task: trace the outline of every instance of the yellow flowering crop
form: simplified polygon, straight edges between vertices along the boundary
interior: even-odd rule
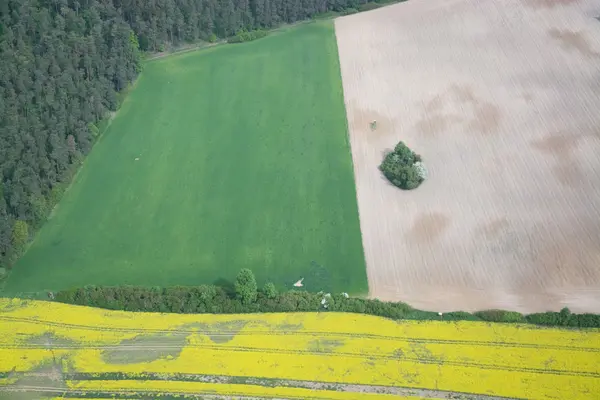
[[[119,312],[49,302],[0,299],[0,372],[22,374],[58,365],[68,379],[68,387],[89,390],[111,387],[115,389],[195,393],[205,391],[268,397],[305,398],[307,387],[286,387],[316,382],[343,385],[364,385],[536,399],[556,398],[588,399],[600,392],[600,330],[551,329],[525,325],[495,324],[478,322],[408,321],[399,322],[371,316],[339,313],[250,314],[238,315],[191,315]],[[329,390],[332,399],[367,398],[365,393]],[[176,374],[220,378],[222,383],[188,382]],[[267,387],[266,382],[287,380],[285,387]],[[149,373],[173,380],[145,380]],[[246,384],[240,380],[262,380],[264,384]],[[123,380],[113,381],[115,374],[121,374]],[[85,380],[90,374],[101,380]],[[13,384],[0,381],[0,388]]]

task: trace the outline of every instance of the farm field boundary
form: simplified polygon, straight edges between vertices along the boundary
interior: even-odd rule
[[[289,288],[303,276],[308,289],[342,291],[358,295],[367,294],[368,288],[362,247],[334,29],[329,20],[296,26],[255,41],[182,54],[149,62],[113,121],[97,143],[51,219],[41,229],[28,250],[13,268],[2,292],[17,297],[91,284],[164,286],[193,283],[227,285],[241,267],[252,268],[261,284],[269,280],[280,288]]]
[[[436,312],[419,310],[401,302],[383,302],[378,300],[352,297],[348,298],[342,294],[334,294],[327,298],[327,310],[323,306],[324,294],[301,291],[292,291],[279,293],[273,298],[269,298],[261,289],[255,302],[247,304],[243,303],[231,293],[221,287],[212,286],[157,288],[133,287],[87,287],[63,291],[56,293],[56,300],[62,303],[98,307],[106,309],[145,312],[195,313],[230,314],[236,313],[279,312],[348,312],[379,316],[399,320],[403,319],[416,320],[457,320],[517,323],[528,323],[536,325],[579,328],[592,327],[600,328],[600,314],[580,314],[572,313],[566,308],[558,312],[548,312],[528,314],[524,315],[517,312],[498,310],[484,310],[472,313],[458,311],[440,314]]]
[[[266,30],[271,34],[277,34],[300,25],[314,23],[315,21],[330,20],[343,16],[370,11],[383,7],[407,1],[410,0],[386,0],[375,2],[375,1],[362,4],[357,8],[347,8],[340,11],[330,11],[323,13],[314,15],[311,19],[301,20],[296,22],[283,24],[279,26]],[[167,57],[189,52],[207,49],[215,46],[228,45],[227,38],[217,38],[215,43],[200,41],[172,48],[162,52],[146,53],[144,61],[149,62]]]
[[[335,25],[351,144],[362,235],[371,298],[389,301],[404,301],[417,308],[444,311],[460,310],[505,309],[527,313],[567,307],[575,312],[600,312],[600,224],[600,158],[600,114],[594,111],[600,108],[600,26],[596,18],[600,13],[599,1],[509,0],[430,0],[406,2],[371,12],[337,18]],[[401,141],[421,156],[429,174],[424,183],[415,190],[401,191],[388,182],[378,169],[385,155]]]
[[[394,321],[377,317],[344,313],[292,313],[213,315],[194,315],[122,312],[48,302],[0,298],[0,393],[33,392],[48,395],[115,397],[139,396],[202,395],[243,396],[260,398],[385,399],[455,398],[458,394],[467,399],[529,398],[544,399],[553,395],[562,398],[581,399],[600,390],[600,333],[599,329],[571,330],[468,321]]]
[[[318,23],[323,20],[331,20],[340,16],[373,10],[381,7],[408,0],[381,0],[383,1],[369,2],[365,3],[362,1],[354,9],[353,7],[341,9],[336,11],[331,10],[323,13],[313,15],[310,18],[282,24],[271,28],[267,30],[270,34],[278,34],[283,33],[302,25],[314,23]],[[200,50],[204,50],[227,43],[227,38],[215,38],[216,42],[199,41],[176,46],[165,51],[159,52],[150,52],[145,54],[143,62],[146,63],[163,58]],[[73,168],[72,177],[56,187],[56,194],[50,203],[51,206],[48,214],[45,218],[46,221],[52,219],[58,205],[60,199],[64,196],[64,192],[68,190],[77,180],[77,175],[85,162],[85,158],[81,163]],[[96,131],[94,143],[99,140],[104,132],[110,125],[117,112],[107,113],[106,117],[96,122],[95,126],[90,128]],[[116,94],[120,109],[120,104],[124,101],[130,90],[137,82],[137,79],[126,88]],[[10,273],[11,266],[9,264],[9,271],[5,272],[4,276],[0,276],[0,292],[2,292],[6,282]],[[34,240],[35,240],[39,226],[31,236],[31,240],[21,253],[24,254]],[[30,295],[36,293],[36,289],[19,292]],[[43,294],[43,290],[38,290],[39,294]],[[31,234],[34,227],[30,227]],[[11,291],[13,295],[16,293]]]
[[[71,399],[80,396],[89,399],[103,398],[122,399],[137,398],[142,395],[144,399],[169,399],[173,397],[196,398],[207,398],[220,397],[246,399],[353,400],[397,400],[454,399],[459,398],[463,400],[511,400],[510,398],[484,395],[473,395],[455,392],[446,392],[433,390],[390,387],[380,387],[361,385],[324,384],[320,382],[302,382],[306,387],[297,387],[289,386],[287,381],[279,381],[277,386],[262,385],[260,379],[253,379],[254,384],[226,383],[202,383],[172,380],[165,380],[158,382],[139,379],[111,381],[95,379],[91,381],[80,381],[66,380],[69,389],[59,389],[48,386],[21,386],[17,388],[3,388],[6,393],[38,393],[46,398],[59,399]],[[0,386],[0,396],[3,389]]]

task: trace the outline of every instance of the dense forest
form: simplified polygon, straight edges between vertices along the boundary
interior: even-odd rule
[[[102,124],[118,106],[118,94],[132,82],[140,71],[143,52],[162,51],[166,46],[230,36],[242,29],[268,28],[309,18],[317,14],[354,8],[366,3],[364,0],[0,0],[0,266],[10,266],[18,257],[35,231],[45,220],[100,132]]]

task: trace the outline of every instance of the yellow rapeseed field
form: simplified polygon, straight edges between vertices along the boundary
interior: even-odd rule
[[[600,330],[547,329],[524,325],[494,324],[476,322],[396,321],[370,316],[339,313],[254,314],[238,315],[186,315],[118,312],[49,302],[0,299],[0,372],[4,373],[0,389],[11,390],[20,387],[49,387],[48,379],[63,390],[102,394],[109,391],[164,393],[215,393],[234,396],[301,398],[320,398],[327,399],[380,398],[418,398],[419,389],[429,390],[429,397],[451,392],[533,399],[594,399],[600,391]],[[323,383],[335,385],[337,391],[327,390]],[[317,390],[311,389],[313,384],[320,385]]]

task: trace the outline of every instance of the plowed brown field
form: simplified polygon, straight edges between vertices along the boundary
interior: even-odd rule
[[[574,311],[600,312],[600,21],[600,0],[415,0],[335,20],[354,165],[361,224],[371,296],[387,300],[402,300],[420,308],[439,310],[501,308],[529,312],[568,307]],[[417,190],[405,192],[390,185],[377,169],[385,151],[401,140],[423,156],[431,177]],[[371,131],[369,122],[377,119],[377,130]]]

